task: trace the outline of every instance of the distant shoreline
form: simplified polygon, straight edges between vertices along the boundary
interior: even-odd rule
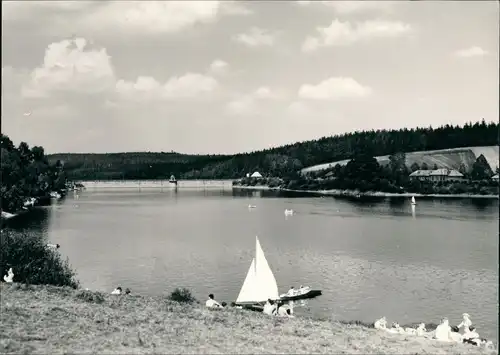
[[[361,193],[351,190],[341,190],[337,189],[329,190],[295,190],[283,188],[274,188],[267,186],[249,186],[233,185],[233,189],[262,190],[293,192],[299,192],[308,193],[326,196],[341,197],[353,197],[359,194],[364,197],[405,197],[409,198],[413,196],[427,198],[456,198],[493,199],[499,199],[499,195],[489,195],[467,194],[430,194],[408,193],[371,192]]]

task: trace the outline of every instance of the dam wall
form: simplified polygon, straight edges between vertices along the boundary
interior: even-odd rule
[[[100,180],[95,180],[91,181],[80,181],[88,190],[105,189],[185,189],[232,189],[232,180],[178,180],[177,184],[169,182],[168,180],[106,180],[108,181]]]

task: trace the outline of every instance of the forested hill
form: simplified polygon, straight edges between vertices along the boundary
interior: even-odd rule
[[[167,178],[173,174],[179,179],[202,178],[206,179],[239,178],[249,172],[258,171],[264,175],[287,176],[296,172],[304,167],[351,158],[362,152],[366,152],[373,156],[391,155],[397,152],[411,152],[477,146],[499,145],[499,123],[488,123],[484,121],[466,124],[462,126],[452,126],[448,125],[437,128],[425,128],[390,130],[364,131],[332,136],[260,151],[231,155],[186,155],[178,153],[124,153],[102,154],[57,154],[49,155],[49,160],[53,162],[61,160],[70,179],[79,180],[108,179],[148,179]]]

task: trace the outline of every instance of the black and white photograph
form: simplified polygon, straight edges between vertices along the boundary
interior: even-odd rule
[[[350,1],[237,0],[233,1],[22,0],[2,1],[0,319],[0,354],[499,354],[499,86],[499,2],[438,0]]]

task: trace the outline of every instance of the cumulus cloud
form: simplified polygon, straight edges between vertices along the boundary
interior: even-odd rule
[[[215,73],[219,73],[223,72],[227,69],[228,65],[228,63],[220,59],[216,59],[218,60],[214,60],[210,65],[209,71]]]
[[[23,85],[22,93],[25,98],[45,98],[60,94],[67,94],[99,95],[106,94],[115,97],[125,97],[136,101],[154,99],[177,99],[195,97],[200,94],[214,91],[218,85],[217,80],[209,75],[188,72],[183,75],[172,77],[162,84],[154,78],[149,76],[138,76],[135,81],[122,80],[116,77],[110,57],[107,53],[105,48],[92,48],[83,37],[73,40],[65,40],[50,44],[46,49],[43,64],[32,71],[28,82]],[[212,62],[211,68],[221,69],[228,64],[220,60]],[[1,74],[8,73],[9,68],[4,68]]]
[[[205,94],[214,91],[218,85],[217,81],[212,77],[197,73],[187,73],[181,76],[173,77],[162,84],[152,77],[142,76],[138,77],[135,82],[120,80],[116,83],[116,92],[129,98],[135,98],[136,100],[153,99],[174,99],[191,98],[201,94]]]
[[[488,51],[487,51],[480,47],[476,46],[472,46],[472,47],[464,49],[458,50],[454,53],[455,56],[460,57],[466,58],[473,57],[480,57],[484,56],[488,54]]]
[[[254,91],[253,96],[254,97],[258,99],[278,99],[283,98],[284,94],[281,92],[277,90],[273,90],[266,86],[261,86],[263,87],[260,87]]]
[[[279,99],[283,97],[283,94],[266,86],[261,86],[254,91],[250,93],[241,96],[229,102],[226,107],[229,112],[233,114],[246,114],[255,113],[258,108],[258,102],[264,100],[266,101]]]
[[[106,2],[106,5],[101,7],[90,16],[87,16],[84,20],[88,26],[99,24],[99,31],[105,30],[103,27],[129,31],[139,31],[149,33],[167,33],[176,32],[185,29],[198,23],[208,23],[215,20],[222,4],[218,1],[114,1],[112,2]]]
[[[2,20],[9,21],[16,21],[29,19],[32,15],[40,15],[40,12],[45,13],[53,11],[57,11],[67,15],[82,10],[86,10],[95,4],[93,1],[85,1],[80,1],[2,1]]]
[[[256,27],[252,27],[247,32],[234,35],[232,39],[249,47],[272,46],[276,42],[277,33],[264,29]]]
[[[302,46],[302,51],[307,52],[311,52],[316,50],[321,47],[348,45],[356,42],[382,38],[392,38],[402,36],[407,34],[412,30],[411,25],[398,21],[370,20],[353,24],[347,21],[345,22],[336,19],[327,27],[317,27],[317,35],[307,37]]]
[[[240,2],[238,1],[223,1],[222,4],[221,12],[228,15],[251,15],[255,13]]]
[[[81,38],[77,38],[74,40],[65,40],[51,44],[46,48],[43,64],[32,71],[30,81],[24,85],[22,92],[24,97],[45,97],[54,94],[80,92],[97,94],[107,90],[114,85],[115,80],[115,76],[110,57],[107,53],[105,48],[89,48],[85,39]]]
[[[298,96],[303,99],[322,100],[331,100],[351,98],[360,98],[369,96],[373,92],[370,87],[362,85],[352,78],[346,77],[331,77],[315,85],[309,84],[305,84],[300,87],[298,92]]]
[[[104,35],[127,32],[128,36],[164,34],[182,31],[199,24],[206,24],[215,22],[222,16],[239,16],[253,14],[244,4],[233,1],[104,1],[11,1],[2,3],[2,21],[32,21],[34,17],[38,18],[43,17],[45,25],[43,30],[59,34],[62,29],[76,31],[87,34],[92,32]]]
[[[366,12],[371,11],[390,11],[397,1],[296,1],[296,4],[301,6],[316,5],[324,5],[329,7],[333,9],[337,14],[344,15]]]

